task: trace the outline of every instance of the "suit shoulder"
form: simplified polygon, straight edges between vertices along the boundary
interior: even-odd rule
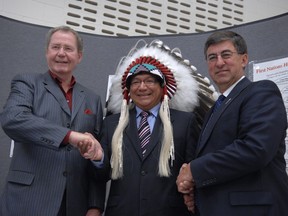
[[[268,80],[261,80],[253,82],[252,82],[250,86],[252,87],[250,88],[256,90],[256,89],[260,90],[264,89],[262,90],[270,90],[275,91],[275,90],[280,92],[280,91],[277,85],[274,81]]]
[[[252,82],[252,85],[260,86],[264,86],[265,87],[266,86],[277,87],[276,83],[274,81],[270,80],[260,80],[258,81]]]
[[[170,109],[170,114],[172,115],[179,116],[181,118],[192,118],[196,115],[192,112],[180,111],[181,110]]]
[[[11,81],[11,85],[13,86],[15,85],[19,86],[23,86],[23,83],[25,86],[29,86],[30,88],[34,88],[44,81],[44,78],[43,74],[39,73],[22,73],[24,74],[19,74],[15,75]]]
[[[108,121],[115,120],[119,120],[120,116],[120,113],[115,113],[117,114],[110,114],[106,115],[105,120]]]
[[[13,78],[14,81],[21,80],[36,80],[43,79],[43,74],[39,73],[24,73],[22,74],[16,74]]]

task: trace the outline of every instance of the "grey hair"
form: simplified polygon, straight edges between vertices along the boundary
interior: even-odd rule
[[[51,29],[50,29],[46,35],[46,50],[48,49],[51,39],[51,38],[54,33],[59,31],[64,32],[71,32],[75,37],[77,42],[77,46],[78,52],[83,52],[83,40],[80,36],[75,30],[68,26],[57,26],[59,27],[55,27]]]
[[[175,159],[175,154],[173,136],[173,130],[172,125],[170,119],[170,114],[168,102],[168,97],[166,94],[162,103],[160,107],[159,114],[163,124],[163,132],[159,159],[158,168],[158,172],[159,176],[164,177],[169,177],[171,174],[169,163],[169,159],[172,167]],[[112,170],[111,174],[111,178],[115,180],[123,177],[123,165],[124,167],[123,160],[123,132],[128,124],[129,120],[129,109],[132,108],[127,105],[127,101],[124,99],[122,102],[120,117],[118,124],[112,138],[112,155],[110,161],[111,166]]]

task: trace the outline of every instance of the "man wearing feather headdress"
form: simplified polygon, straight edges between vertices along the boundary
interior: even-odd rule
[[[101,143],[105,151],[105,156],[108,179],[112,179],[105,212],[105,216],[141,216],[185,216],[191,215],[184,203],[182,194],[177,191],[176,180],[181,165],[193,159],[194,152],[199,131],[199,124],[196,115],[192,112],[199,102],[199,87],[193,76],[197,76],[195,69],[189,62],[183,60],[178,50],[171,50],[159,41],[154,41],[139,48],[140,41],[120,63],[113,79],[106,112],[113,113],[105,118]],[[148,112],[148,130],[150,134],[143,147],[137,132],[142,127],[141,116],[142,111]]]

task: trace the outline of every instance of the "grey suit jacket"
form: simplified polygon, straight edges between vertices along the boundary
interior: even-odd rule
[[[129,119],[129,123],[123,134],[123,157],[124,175],[122,179],[111,181],[111,186],[105,216],[138,216],[142,215],[149,216],[173,216],[177,215],[182,216],[190,215],[184,203],[182,195],[177,191],[176,182],[180,167],[184,163],[189,161],[193,158],[199,131],[195,116],[191,113],[182,112],[174,110],[170,110],[173,130],[175,149],[175,160],[171,169],[172,177],[159,177],[158,172],[158,163],[162,137],[162,124],[159,116],[157,117],[148,147],[144,158],[142,156],[136,123],[136,116],[135,109],[130,111]],[[113,134],[119,120],[119,115],[112,115],[104,119],[103,134],[101,142],[110,158],[111,152],[111,142]]]
[[[197,188],[196,199],[201,216],[221,216],[225,215],[242,216],[282,216],[288,214],[288,180],[284,156],[285,152],[285,141],[287,125],[287,116],[281,93],[277,87],[273,82],[266,80],[252,83],[247,78],[243,78],[235,87],[224,101],[221,106],[206,125],[206,127],[203,131],[196,150],[196,159],[191,162],[191,169]]]
[[[90,161],[85,159],[80,155],[79,151],[70,145],[62,145],[61,143],[69,130],[92,133],[97,139],[102,123],[102,108],[100,98],[90,90],[77,83],[75,85],[73,89],[72,111],[70,111],[67,102],[63,93],[57,84],[48,73],[42,74],[33,74],[19,75],[14,78],[12,82],[10,94],[1,116],[1,122],[3,129],[9,137],[15,141],[14,153],[7,179],[7,183],[4,190],[0,207],[3,216],[16,215],[26,216],[37,215],[46,216],[57,215],[65,189],[67,197],[67,214],[71,216],[83,216],[87,211],[88,207],[94,207],[103,208],[103,203],[101,197],[106,192],[97,183],[97,179],[94,174],[95,170]]]

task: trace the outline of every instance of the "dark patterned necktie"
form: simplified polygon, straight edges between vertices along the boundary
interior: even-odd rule
[[[144,155],[146,151],[146,146],[149,142],[150,138],[150,128],[147,119],[148,115],[149,117],[149,112],[143,111],[142,111],[140,115],[141,115],[141,119],[140,124],[138,130],[139,137],[142,151],[143,156]]]
[[[216,112],[222,103],[225,99],[226,97],[224,95],[220,95],[216,101],[214,107],[213,112]]]
[[[224,95],[220,95],[214,104],[214,107],[211,109],[213,109],[211,115],[209,117],[208,121],[207,121],[205,126],[204,127],[203,131],[201,135],[200,140],[198,143],[200,143],[201,139],[203,138],[203,134],[204,134],[206,130],[209,126],[212,123],[210,123],[213,118],[214,114],[220,106],[225,99],[226,97]]]

